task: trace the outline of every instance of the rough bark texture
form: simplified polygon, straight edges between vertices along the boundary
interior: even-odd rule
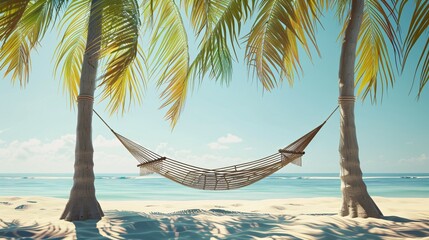
[[[97,0],[93,0],[92,5],[88,29],[87,43],[82,66],[82,70],[80,82],[80,88],[78,100],[78,111],[76,137],[75,159],[74,170],[74,183],[70,193],[70,197],[61,218],[69,221],[73,221],[91,219],[101,219],[104,214],[95,196],[93,161],[92,128],[93,100],[99,55],[100,44],[97,40],[101,33],[101,21],[100,16],[95,16],[93,6]]]
[[[341,216],[359,217],[381,217],[382,213],[369,195],[365,183],[363,182],[358,153],[358,144],[356,134],[354,111],[355,100],[354,93],[355,89],[354,72],[357,41],[363,14],[364,4],[364,0],[353,0],[350,19],[346,29],[341,53],[339,73],[339,95],[340,113],[341,117],[340,122],[340,143],[339,147],[341,172],[341,186],[343,197],[343,201],[340,213]]]

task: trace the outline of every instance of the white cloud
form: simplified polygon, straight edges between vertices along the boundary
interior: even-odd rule
[[[59,170],[64,168],[63,165],[71,165],[71,163],[74,158],[74,141],[75,143],[74,135],[65,135],[51,141],[44,141],[34,138],[23,141],[18,141],[16,140],[9,143],[4,142],[0,148],[0,158],[2,162],[0,169],[1,172],[7,171],[8,172],[31,172],[39,170],[46,172],[55,172],[56,169]]]
[[[2,164],[0,166],[0,172],[39,172],[46,173],[50,172],[54,173],[69,172],[73,172],[73,167],[75,155],[75,134],[67,134],[52,140],[42,140],[34,138],[22,141],[17,140],[10,142],[6,142],[0,143],[0,159]],[[94,153],[95,171],[100,172],[128,172],[137,171],[135,164],[137,163],[116,138],[108,139],[98,134],[94,139],[93,143],[95,152]]]
[[[168,157],[177,158],[175,159],[182,158],[186,158],[191,152],[190,150],[184,149],[178,150],[174,148],[169,146],[168,143],[164,142],[160,142],[156,148],[155,152],[160,155]]]
[[[214,150],[223,149],[228,149],[229,147],[225,145],[223,145],[218,142],[211,142],[213,143],[209,143],[208,146],[211,149],[216,149]]]
[[[422,153],[422,154],[408,158],[400,159],[400,163],[415,164],[420,164],[428,160],[429,160],[429,156],[425,153]]]
[[[98,135],[94,140],[93,142],[94,148],[100,147],[101,148],[105,148],[114,147],[123,146],[117,138],[107,139],[103,136],[102,135]]]
[[[230,147],[226,144],[237,143],[242,142],[242,139],[239,137],[235,135],[229,133],[225,136],[219,137],[216,142],[212,142],[208,144],[207,144],[210,149],[218,150],[221,149],[227,149]]]
[[[157,154],[162,154],[164,152],[168,149],[168,143],[164,142],[160,142],[162,143],[159,143],[155,150],[155,152],[159,153]]]
[[[228,133],[227,136],[222,137],[218,138],[217,142],[222,143],[237,143],[242,142],[242,139],[239,137],[235,135]]]
[[[75,134],[67,134],[51,140],[45,140],[34,138],[23,140],[7,141],[0,145],[0,172],[21,173],[29,172],[40,173],[54,173],[73,172],[75,144]],[[138,172],[136,165],[138,163],[133,157],[122,145],[115,137],[107,138],[101,135],[94,137],[94,170],[96,173],[107,172],[113,173]],[[187,149],[177,149],[164,142],[160,142],[155,148],[155,152],[163,156],[170,157],[179,161],[198,166],[210,168],[220,167],[247,161],[250,159],[221,154],[196,153]],[[221,149],[227,147],[233,143],[222,144],[216,141],[211,147]]]

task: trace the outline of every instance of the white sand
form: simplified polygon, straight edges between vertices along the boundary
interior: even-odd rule
[[[107,238],[114,239],[404,239],[429,238],[429,198],[389,198],[375,197],[374,199],[385,215],[383,219],[365,219],[342,217],[336,215],[340,205],[340,198],[279,199],[252,201],[237,200],[211,201],[104,201],[100,202],[106,216],[100,221],[84,221],[72,223],[58,220],[66,203],[65,199],[38,197],[0,197],[0,238],[32,238],[103,239]]]

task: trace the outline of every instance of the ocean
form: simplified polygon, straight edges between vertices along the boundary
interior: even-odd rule
[[[141,176],[134,174],[98,174],[95,181],[97,200],[160,200],[164,201],[173,200],[249,200],[295,198],[320,197],[341,197],[339,174],[316,173],[308,174],[276,173],[250,186],[235,190],[225,191],[205,191],[188,188],[157,175]],[[41,196],[63,198],[68,198],[71,187],[73,183],[72,174],[4,174],[0,175],[0,196]],[[410,173],[378,174],[364,174],[364,180],[371,196],[406,198],[429,198],[429,173],[423,174]]]

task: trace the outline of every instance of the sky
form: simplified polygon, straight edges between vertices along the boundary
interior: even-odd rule
[[[325,29],[319,28],[316,36],[321,53],[321,59],[314,53],[312,62],[303,54],[301,58],[303,73],[291,88],[286,82],[272,92],[264,92],[257,80],[249,76],[244,60],[243,49],[239,50],[238,61],[234,63],[233,80],[228,87],[207,79],[188,96],[185,108],[176,127],[172,130],[168,121],[163,120],[166,109],[158,109],[162,102],[158,99],[161,91],[152,85],[147,88],[142,105],[133,105],[125,115],[109,115],[106,110],[106,103],[97,98],[94,106],[115,131],[163,155],[191,164],[204,167],[217,167],[245,162],[267,156],[287,145],[322,123],[337,105],[338,93],[338,67],[341,45],[337,38],[341,26],[330,12],[321,20]],[[0,173],[73,173],[75,136],[77,109],[69,107],[68,97],[63,93],[60,79],[53,74],[53,53],[59,40],[58,34],[54,31],[47,34],[37,51],[32,54],[32,67],[29,84],[24,88],[12,84],[8,75],[0,80],[0,162]],[[429,90],[425,89],[420,99],[416,98],[417,89],[411,87],[418,55],[414,54],[404,72],[397,78],[394,88],[389,88],[382,101],[373,105],[369,99],[356,102],[355,113],[361,166],[363,173],[414,173],[429,172]],[[306,149],[302,167],[289,165],[280,171],[288,173],[339,173],[339,113],[336,112]],[[95,115],[93,121],[94,160],[96,173],[138,173],[137,162]],[[197,42],[190,38],[190,46],[196,46]]]

